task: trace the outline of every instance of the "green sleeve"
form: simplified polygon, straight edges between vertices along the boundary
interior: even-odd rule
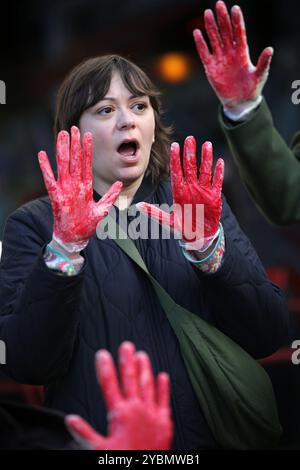
[[[240,175],[257,204],[270,221],[279,225],[283,225],[300,221],[300,131],[295,135],[291,150],[282,138],[274,126],[271,114],[264,99],[262,104],[248,120],[238,124],[233,123],[225,118],[221,109],[219,116],[221,125],[239,170]]]

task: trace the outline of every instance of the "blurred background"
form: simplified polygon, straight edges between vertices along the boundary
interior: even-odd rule
[[[20,205],[45,193],[36,155],[39,150],[46,149],[54,167],[55,161],[52,127],[56,93],[66,73],[79,62],[90,57],[110,53],[118,53],[138,63],[152,78],[162,92],[166,124],[174,126],[174,139],[182,143],[186,135],[194,135],[200,144],[205,140],[212,140],[215,150],[215,157],[224,156],[226,166],[224,192],[242,227],[254,245],[272,280],[276,281],[287,293],[294,329],[293,338],[300,337],[300,224],[282,228],[271,226],[259,212],[241,182],[218,124],[218,101],[208,83],[195,49],[192,34],[193,28],[203,28],[203,13],[206,8],[214,8],[215,0],[61,0],[41,1],[33,0],[8,4],[1,12],[1,65],[0,79],[6,84],[6,104],[0,105],[0,240],[7,216]],[[264,93],[273,114],[276,126],[286,140],[290,141],[295,131],[300,129],[300,105],[294,105],[291,100],[293,81],[300,80],[299,54],[300,34],[299,24],[300,4],[297,0],[242,0],[237,3],[243,8],[246,24],[251,57],[254,64],[265,46],[273,46],[275,51],[270,74]],[[300,367],[291,365],[288,353],[283,350],[282,355],[265,362],[275,384],[282,418],[285,424],[287,445],[300,438]],[[230,8],[234,1],[226,1]]]

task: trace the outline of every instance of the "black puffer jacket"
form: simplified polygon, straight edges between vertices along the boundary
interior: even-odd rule
[[[110,240],[100,240],[94,235],[85,251],[85,266],[76,277],[64,277],[51,272],[42,259],[43,246],[51,239],[53,218],[49,198],[42,198],[25,205],[12,214],[6,224],[0,273],[0,338],[7,343],[7,364],[1,367],[12,377],[20,382],[46,385],[46,405],[65,412],[80,414],[102,433],[106,433],[106,410],[99,391],[94,368],[94,353],[101,348],[109,349],[117,361],[117,350],[123,340],[131,340],[136,346],[149,354],[155,372],[166,371],[170,374],[172,383],[172,407],[175,426],[174,449],[210,448],[216,445],[195,396],[185,369],[176,339],[146,275]],[[222,221],[226,239],[226,253],[221,268],[214,275],[206,275],[185,259],[176,240],[137,240],[136,244],[150,271],[177,303],[206,319],[231,337],[255,357],[263,357],[275,351],[287,338],[288,318],[284,297],[278,288],[267,280],[262,266],[253,248],[239,227],[224,199]],[[171,190],[169,182],[154,188],[145,178],[132,203],[145,201],[157,204],[171,201]]]

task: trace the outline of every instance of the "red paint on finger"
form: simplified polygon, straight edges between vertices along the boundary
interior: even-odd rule
[[[216,8],[218,19],[218,25],[211,10],[206,10],[204,15],[205,19],[205,26],[211,47],[213,53],[208,57],[208,48],[203,38],[198,35],[195,36],[196,43],[200,58],[204,65],[207,77],[213,88],[223,104],[228,108],[235,108],[240,104],[249,101],[255,100],[260,94],[266,80],[271,59],[263,56],[256,67],[251,63],[248,50],[245,26],[241,10],[238,6],[234,6],[231,10],[231,19],[228,13],[226,6],[224,2],[217,2]]]
[[[86,133],[84,137],[84,152],[80,140],[80,131],[76,126],[72,126],[72,133],[71,146],[68,132],[64,131],[59,132],[57,140],[57,154],[58,180],[55,184],[55,190],[51,190],[54,186],[46,159],[45,153],[40,152],[39,156],[39,160],[45,179],[52,207],[54,220],[53,231],[55,238],[64,245],[81,246],[95,233],[97,225],[107,214],[112,205],[118,197],[122,188],[122,182],[116,182],[103,197],[98,203],[94,203],[92,191],[92,172],[91,168],[92,142],[92,137],[90,133]],[[88,162],[83,161],[84,158],[88,158]]]
[[[202,145],[202,155],[199,179],[189,178],[183,183],[178,181],[175,169],[181,174],[181,169],[180,160],[176,147],[176,153],[174,157],[177,161],[173,164],[172,171],[172,178],[176,183],[172,185],[176,188],[176,194],[173,189],[174,211],[171,215],[173,222],[174,230],[182,234],[182,239],[187,242],[195,241],[204,237],[210,237],[216,233],[219,227],[222,205],[221,194],[216,192],[211,183],[211,175],[213,159],[212,143],[207,141]],[[186,139],[186,144],[192,154],[195,154],[196,141],[190,137]],[[204,206],[204,218],[201,217],[202,213],[200,206]]]

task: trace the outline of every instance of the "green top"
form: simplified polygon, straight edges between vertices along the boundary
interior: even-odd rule
[[[275,224],[284,225],[300,221],[300,131],[295,135],[290,149],[275,128],[271,114],[264,99],[263,102],[247,121],[235,124],[225,118],[221,110],[219,116],[220,122],[237,165],[241,176],[253,198],[268,219]]]

